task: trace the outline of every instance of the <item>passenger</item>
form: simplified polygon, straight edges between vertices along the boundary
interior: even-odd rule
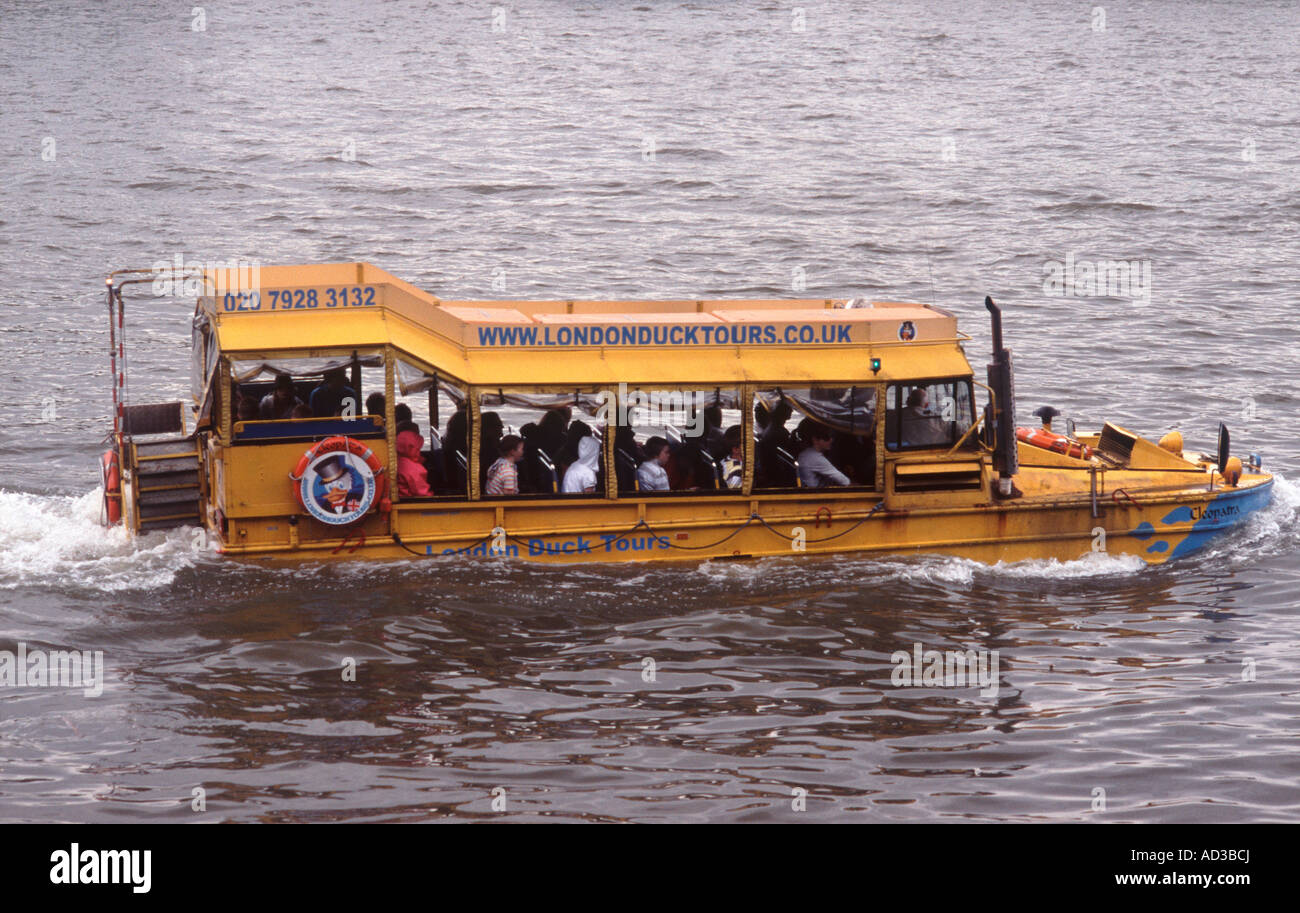
[[[638,464],[645,459],[642,446],[636,441],[635,432],[631,426],[624,425],[617,428],[615,434],[615,447],[624,453]]]
[[[432,493],[428,481],[427,470],[421,459],[421,450],[423,446],[423,440],[417,432],[407,430],[398,433],[396,440],[396,447],[398,455],[398,492],[401,497],[429,497]]]
[[[462,406],[456,409],[448,419],[446,426],[444,439],[445,443],[444,450],[453,451],[459,450],[462,454],[467,453],[467,410]]]
[[[524,443],[523,457],[518,466],[520,491],[526,493],[532,493],[540,491],[538,478],[539,468],[537,456],[538,450],[536,442],[537,424],[530,422],[523,425],[520,430],[520,436]]]
[[[397,403],[394,408],[394,417],[396,425],[396,429],[399,434],[403,431],[414,431],[417,435],[420,434],[419,425],[413,421],[412,411],[409,405],[402,403]]]
[[[372,416],[376,416],[382,419],[385,415],[386,399],[384,394],[380,392],[374,392],[366,398],[366,414]]]
[[[788,401],[781,399],[771,411],[768,424],[758,441],[756,451],[756,474],[758,487],[795,487],[795,472],[781,457],[777,450],[793,452],[795,448],[792,436],[785,426],[794,411]]]
[[[592,428],[582,420],[576,420],[569,425],[566,437],[566,441],[557,461],[557,470],[563,473],[579,459],[579,446],[581,441],[592,435]]]
[[[917,387],[909,395],[906,408],[902,412],[900,422],[900,436],[904,446],[918,446],[951,443],[949,434],[941,418],[928,411],[928,394],[925,388]]]
[[[806,417],[800,424],[798,431],[799,438],[807,444],[798,456],[800,479],[804,488],[818,488],[834,486],[847,486],[851,484],[849,478],[837,469],[824,454],[833,445],[833,435],[830,429]]]
[[[497,412],[485,412],[480,415],[480,429],[479,454],[488,454],[497,452],[504,433],[504,423]],[[480,458],[480,485],[486,490],[488,467],[485,459]]]
[[[468,429],[466,409],[463,402],[447,420],[445,441],[443,449],[444,461],[444,475],[450,486],[461,493],[465,493],[467,480],[465,467],[461,463],[461,459],[467,459],[468,455],[467,433]]]
[[[624,425],[617,428],[615,434],[615,465],[619,491],[629,491],[634,489],[637,468],[645,458],[643,449],[637,442],[632,427]]]
[[[290,417],[294,419],[304,419],[313,417],[310,409],[306,404],[299,402],[294,408]]]
[[[538,423],[536,441],[537,446],[554,464],[558,461],[565,444],[567,436],[568,422],[565,409],[553,409],[547,411]]]
[[[704,450],[716,461],[722,461],[727,455],[729,451],[722,426],[723,414],[721,406],[716,404],[711,404],[703,409],[704,427],[703,431],[704,443]]]
[[[563,493],[595,493],[597,485],[597,472],[599,465],[600,445],[594,436],[586,436],[579,441],[577,459],[568,468],[564,476],[562,489]]]
[[[296,394],[292,378],[289,374],[280,374],[276,376],[273,391],[262,398],[259,405],[259,415],[262,420],[282,420],[291,418],[296,408],[303,404]]]
[[[254,394],[246,387],[240,387],[237,393],[236,402],[236,421],[256,421],[259,417],[259,403]]]
[[[312,414],[317,417],[330,417],[342,415],[345,407],[351,405],[353,413],[356,408],[356,394],[346,382],[346,373],[341,367],[325,372],[322,383],[311,392],[309,402]]]
[[[765,431],[769,424],[770,420],[770,412],[766,405],[760,400],[756,400],[754,407],[754,426],[756,433],[760,435]]]
[[[725,431],[725,440],[728,448],[728,452],[721,462],[724,483],[728,489],[740,489],[743,484],[743,434],[741,425],[733,425]]]
[[[670,458],[669,444],[664,438],[655,436],[650,438],[644,446],[646,458],[638,467],[637,476],[641,491],[670,491],[669,479],[665,468]]]
[[[500,456],[487,471],[484,491],[487,496],[503,496],[519,494],[518,475],[516,464],[522,459],[524,447],[522,439],[515,435],[507,435],[498,442],[498,451]]]

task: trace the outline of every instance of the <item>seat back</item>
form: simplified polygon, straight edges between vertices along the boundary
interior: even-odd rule
[[[616,472],[620,490],[626,490],[639,491],[640,489],[637,473],[638,466],[634,456],[621,448],[617,448],[615,453],[616,459]]]
[[[779,487],[803,487],[799,469],[798,460],[790,453],[781,447],[774,447],[774,451],[778,459],[779,474],[784,484]]]
[[[558,475],[554,463],[544,451],[539,448],[536,454],[538,467],[537,480],[539,489],[553,493],[558,492]]]

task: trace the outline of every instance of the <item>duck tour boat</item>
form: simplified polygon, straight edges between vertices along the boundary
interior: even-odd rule
[[[861,300],[443,301],[365,262],[316,265],[118,271],[107,278],[114,413],[110,447],[102,457],[105,520],[137,534],[189,524],[228,557],[279,559],[452,556],[564,562],[735,558],[832,552],[888,556],[936,553],[987,562],[1077,558],[1099,551],[1160,563],[1184,556],[1269,503],[1273,481],[1256,458],[1230,456],[1228,430],[1220,425],[1215,455],[1184,454],[1181,435],[1171,431],[1156,443],[1109,422],[1096,433],[1054,432],[1055,408],[1039,408],[1041,427],[1016,427],[1011,351],[1003,347],[1000,310],[989,298],[994,351],[985,384],[974,378],[953,313],[931,305]],[[192,325],[192,403],[128,404],[125,290],[195,296]]]

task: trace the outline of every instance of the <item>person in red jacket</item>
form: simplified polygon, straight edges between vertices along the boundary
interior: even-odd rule
[[[428,485],[427,470],[424,465],[421,453],[423,439],[416,431],[406,430],[397,434],[396,445],[398,460],[397,483],[399,497],[429,497],[432,493]]]

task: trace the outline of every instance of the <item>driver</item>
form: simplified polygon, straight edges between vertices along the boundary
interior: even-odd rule
[[[944,444],[950,443],[950,435],[940,417],[928,411],[929,401],[928,391],[922,386],[913,389],[909,395],[906,408],[902,412],[900,426],[901,442],[906,446],[914,446]]]

